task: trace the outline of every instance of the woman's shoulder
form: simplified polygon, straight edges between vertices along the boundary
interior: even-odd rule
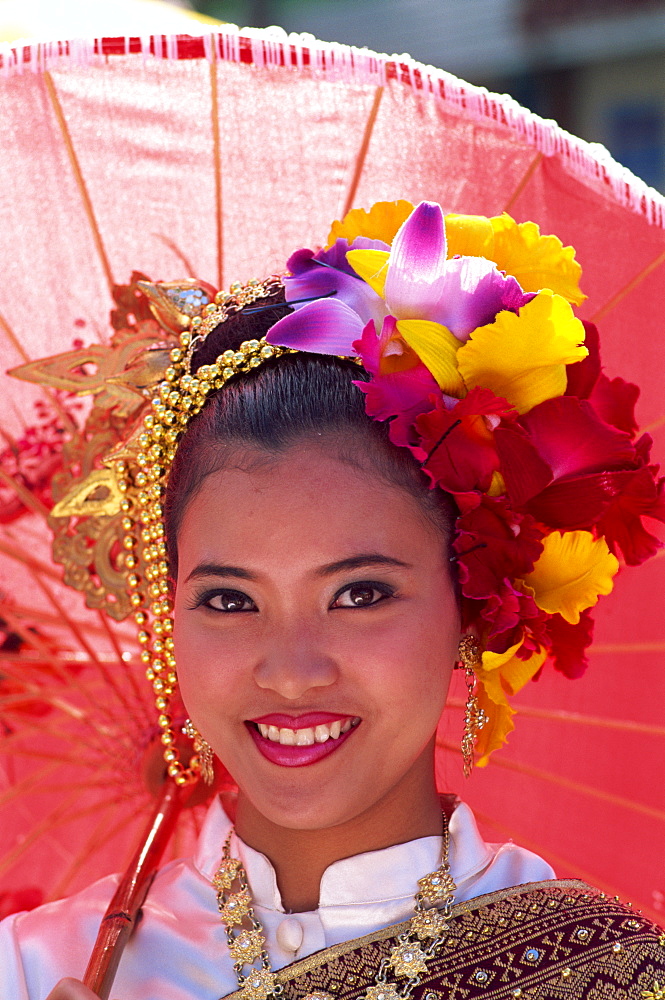
[[[15,913],[0,921],[0,1000],[30,1000],[46,996],[56,981],[66,976],[80,978],[85,970],[104,915],[121,877],[116,874],[101,878],[76,894],[43,905],[31,910]],[[144,907],[142,923],[151,930],[165,922],[177,925],[180,917],[193,905],[199,906],[202,893],[198,884],[200,880],[189,858],[181,858],[167,863],[156,875]]]
[[[56,980],[53,976],[58,972],[79,977],[85,969],[103,915],[117,885],[119,876],[108,876],[94,883],[75,895],[44,904],[34,909],[11,914],[0,922],[0,997],[10,997],[14,1000],[47,995]]]
[[[537,986],[565,990],[561,995],[607,997],[616,1000],[643,997],[653,1000],[665,1000],[665,931],[617,897],[611,897],[577,880],[547,880],[490,893],[455,906],[456,933],[462,940],[473,941],[479,946],[474,956],[483,984],[488,985],[509,962],[516,989],[512,996],[532,996],[529,990]]]

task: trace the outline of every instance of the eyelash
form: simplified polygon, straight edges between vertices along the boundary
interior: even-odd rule
[[[210,602],[213,598],[225,595],[232,598],[237,598],[241,601],[254,603],[247,595],[239,591],[228,588],[218,588],[211,590],[206,590],[194,595],[191,603],[186,606],[189,611],[203,606],[215,612],[222,614],[229,614],[246,613],[256,611],[256,607],[233,611],[231,610],[211,607]],[[375,581],[363,580],[346,585],[335,594],[330,609],[335,609],[334,605],[344,594],[355,589],[370,589],[379,592],[382,596],[370,604],[364,605],[357,605],[358,608],[369,608],[374,607],[381,603],[387,598],[394,598],[398,596],[395,588],[384,583]],[[337,609],[353,609],[348,605],[339,605]]]
[[[249,597],[241,592],[228,588],[218,588],[210,590],[206,590],[194,595],[191,603],[187,605],[188,610],[193,610],[203,606],[218,613],[224,614],[241,613],[217,608],[211,607],[209,602],[214,598],[224,595],[237,598],[242,601],[253,603]],[[246,612],[254,609],[245,609],[242,613]]]
[[[333,606],[342,595],[354,589],[371,589],[379,592],[382,596],[377,600],[368,605],[359,605],[356,607],[367,608],[374,607],[381,603],[387,598],[393,598],[397,596],[395,588],[384,583],[369,580],[365,580],[349,584],[339,590],[335,596],[332,603]],[[339,606],[347,608],[350,606]]]

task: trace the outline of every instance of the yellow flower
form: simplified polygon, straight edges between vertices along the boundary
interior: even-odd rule
[[[501,216],[489,218],[481,216],[447,215],[446,230],[449,257],[456,255],[483,256],[495,262],[499,269],[516,278],[525,292],[536,292],[546,287],[575,305],[579,305],[587,298],[580,290],[581,267],[575,259],[575,250],[572,246],[564,247],[557,236],[540,234],[539,226],[532,222],[518,223],[505,213]]]
[[[562,297],[544,289],[520,310],[519,316],[509,311],[500,312],[493,323],[476,329],[457,353],[458,367],[468,389],[478,386],[489,388],[499,397],[507,399],[520,413],[525,413],[541,401],[563,395],[567,385],[566,365],[582,360],[589,353],[583,345],[585,334],[583,325],[573,314],[571,307]]]
[[[480,686],[478,690],[479,707],[486,713],[488,721],[480,731],[476,744],[477,762],[478,766],[485,766],[488,762],[490,754],[505,743],[508,735],[514,728],[512,718],[516,711],[510,706],[508,698],[516,693],[531,679],[544,663],[547,654],[544,648],[532,653],[528,659],[522,660],[515,655],[522,644],[521,640],[503,653],[483,652],[482,666],[475,670]]]
[[[356,272],[380,297],[385,298],[385,287],[390,255],[387,251],[368,249],[349,250],[346,255],[348,261]]]
[[[533,591],[534,600],[538,607],[550,614],[558,613],[571,624],[578,624],[580,617],[580,612],[596,604],[599,596],[609,594],[613,587],[613,579],[619,568],[618,560],[609,550],[606,541],[602,538],[596,539],[589,531],[567,531],[563,533],[554,531],[543,539],[543,551],[530,574],[525,577],[525,582]]]
[[[444,393],[460,399],[467,394],[464,382],[457,368],[456,355],[460,347],[460,342],[445,326],[426,320],[411,319],[397,321],[396,326],[397,331],[430,371]]]
[[[485,216],[471,215],[460,215],[452,213],[445,217],[445,226],[448,257],[461,256],[481,256],[493,261],[495,237],[491,219]]]
[[[490,700],[484,688],[480,685],[476,695],[479,709],[483,712],[487,720],[478,735],[475,746],[475,763],[477,767],[485,767],[489,762],[490,755],[505,744],[509,735],[514,729],[513,716],[517,713],[508,703],[499,705]]]
[[[342,221],[334,221],[329,235],[327,246],[332,246],[337,239],[345,238],[351,243],[356,237],[361,236],[371,239],[382,240],[390,245],[403,222],[412,212],[414,208],[413,204],[405,200],[401,200],[393,202],[377,202],[367,212],[363,209],[354,209],[348,212]]]

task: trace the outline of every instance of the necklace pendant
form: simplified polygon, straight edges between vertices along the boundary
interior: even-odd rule
[[[252,900],[248,889],[243,889],[237,893],[230,895],[227,901],[220,909],[221,916],[225,923],[231,926],[239,925],[248,914],[250,909]]]
[[[450,873],[442,868],[440,868],[419,880],[418,879],[419,894],[423,902],[427,905],[432,905],[447,898],[452,895],[457,887]]]
[[[410,922],[411,932],[417,936],[421,941],[440,937],[447,928],[447,924],[445,918],[435,909],[416,911]]]
[[[252,970],[246,978],[240,991],[241,1000],[266,1000],[270,995],[274,993],[277,985],[275,974],[268,970],[263,969],[259,970]]]
[[[260,957],[265,945],[265,939],[262,933],[256,930],[242,930],[234,939],[232,944],[229,945],[229,950],[235,962],[240,962],[244,964],[250,964]]]
[[[403,998],[393,983],[387,983],[383,984],[379,984],[368,987],[364,996],[359,1000],[403,1000]]]
[[[242,868],[240,861],[230,857],[222,861],[213,878],[212,882],[213,886],[217,892],[222,892],[230,889],[234,881],[236,881]]]
[[[418,974],[427,972],[426,956],[418,944],[409,942],[404,944],[399,945],[392,949],[390,956],[390,963],[398,976],[404,976],[410,978],[415,978]]]

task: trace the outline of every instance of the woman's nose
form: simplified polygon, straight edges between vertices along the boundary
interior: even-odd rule
[[[254,671],[254,678],[258,687],[265,690],[271,690],[286,700],[295,701],[301,698],[312,689],[331,687],[339,677],[338,667],[334,658],[323,651],[313,635],[301,634],[286,634],[280,637],[272,636],[270,647],[256,665]]]

